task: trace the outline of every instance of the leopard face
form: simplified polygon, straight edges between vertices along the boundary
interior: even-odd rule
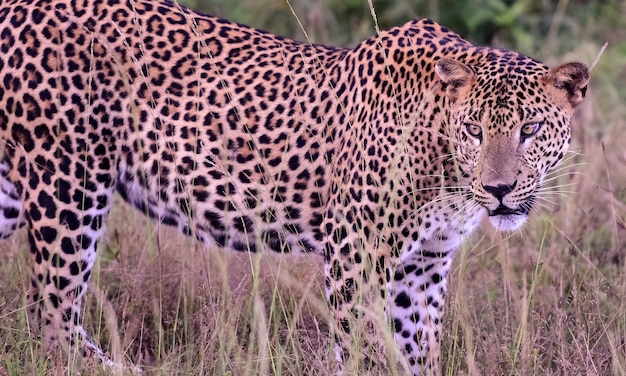
[[[472,176],[471,187],[472,199],[485,209],[492,225],[500,230],[511,231],[519,229],[525,222],[539,195],[545,177],[564,157],[570,144],[571,133],[569,124],[574,108],[582,101],[589,78],[586,67],[578,63],[571,63],[550,70],[542,64],[531,60],[521,61],[511,54],[487,55],[484,60],[505,62],[500,64],[477,64],[469,66],[454,60],[444,59],[437,63],[437,72],[446,86],[446,93],[451,103],[449,120],[450,131],[456,142],[460,165]]]

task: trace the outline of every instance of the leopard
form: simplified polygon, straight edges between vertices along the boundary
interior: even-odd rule
[[[80,310],[115,194],[160,224],[173,226],[202,244],[243,252],[305,254],[323,260],[326,299],[332,318],[331,335],[335,373],[397,363],[404,374],[440,374],[439,349],[448,279],[454,256],[483,220],[502,232],[517,232],[535,209],[548,174],[562,160],[570,147],[573,112],[585,97],[591,74],[585,63],[571,62],[551,67],[514,51],[476,45],[430,19],[417,19],[378,33],[350,49],[297,41],[195,11],[168,0],[4,0],[0,6],[0,135],[3,153],[0,165],[0,237],[5,238],[25,226],[31,271],[26,300],[27,312],[41,328],[42,342],[51,348],[64,344],[86,357],[108,358],[83,327]],[[380,307],[382,320],[371,315]]]

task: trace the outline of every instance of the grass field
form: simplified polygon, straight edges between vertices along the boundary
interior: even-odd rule
[[[462,249],[453,266],[442,341],[442,365],[446,375],[626,375],[626,125],[626,46],[611,44],[592,71],[592,81],[586,101],[579,108],[573,125],[574,143],[567,160],[552,174],[555,191],[521,231],[510,235],[495,232],[486,223]],[[89,332],[117,359],[131,359],[150,375],[328,375],[332,350],[329,340],[329,315],[323,295],[322,260],[313,256],[249,255],[204,248],[170,228],[157,225],[118,200],[108,220],[108,226],[85,305],[85,323]],[[29,286],[26,235],[23,231],[0,245],[0,375],[108,374],[95,364],[78,364],[81,360],[73,355],[69,365],[46,361],[36,333],[29,333],[23,294]],[[549,64],[573,60],[593,64],[604,40],[586,39],[555,55],[549,48],[536,52]],[[370,18],[360,34],[363,38],[374,32]],[[283,22],[298,25],[293,16]]]

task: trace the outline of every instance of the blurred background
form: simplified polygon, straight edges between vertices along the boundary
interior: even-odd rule
[[[373,5],[381,30],[402,24],[412,19],[426,17],[431,18],[478,44],[507,47],[526,54],[559,54],[575,48],[581,43],[593,42],[600,43],[609,42],[624,53],[626,49],[626,2],[619,0],[471,0],[467,1],[449,0],[374,0]],[[304,41],[304,29],[313,43],[333,44],[350,47],[370,36],[374,31],[370,8],[367,0],[182,0],[181,3],[203,12]],[[298,16],[301,27],[295,19],[294,14]]]

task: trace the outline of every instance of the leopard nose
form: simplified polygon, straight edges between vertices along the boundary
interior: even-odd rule
[[[500,184],[496,186],[483,185],[483,189],[487,192],[491,194],[501,202],[504,197],[508,194],[514,190],[517,184],[517,180],[512,184]]]

